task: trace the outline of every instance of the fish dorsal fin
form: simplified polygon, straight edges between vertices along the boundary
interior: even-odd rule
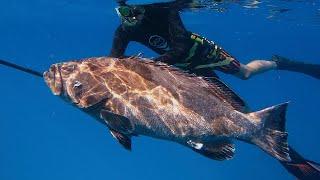
[[[205,81],[209,84],[210,88],[217,98],[218,98],[222,101],[227,103],[233,108],[236,110],[244,113],[249,112],[249,109],[245,102],[232,90],[224,83],[217,78],[213,77],[209,78],[203,77],[198,76],[187,71],[182,70],[176,67],[160,62],[155,62],[148,59],[140,58],[129,59],[131,60],[135,60],[145,64],[158,67],[162,70],[167,70],[174,74],[184,76],[197,78],[201,79]]]
[[[129,59],[132,59],[143,58],[143,55],[145,55],[141,52],[135,55],[130,56]]]
[[[224,83],[218,79],[214,77],[210,77],[212,78],[204,78],[209,84],[212,88],[211,88],[214,93],[215,93],[217,97],[223,101],[227,102],[229,104],[236,110],[244,113],[249,112],[249,108],[248,107],[242,98],[240,97]]]
[[[219,141],[211,144],[205,143],[196,143],[198,142],[188,141],[187,143],[194,151],[199,153],[206,157],[207,157],[214,160],[218,160],[220,161],[232,159],[234,155],[235,149],[234,144],[228,140],[221,140]]]

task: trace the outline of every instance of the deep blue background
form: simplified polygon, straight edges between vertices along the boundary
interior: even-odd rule
[[[133,152],[127,152],[113,139],[106,128],[75,108],[63,102],[52,94],[41,79],[0,66],[0,180],[73,179],[82,180],[93,179],[222,179],[294,179],[276,161],[256,147],[238,142],[235,159],[229,161],[221,162],[214,161],[201,156],[184,147],[174,143],[143,137],[133,138]],[[10,0],[0,0],[0,58],[43,71],[56,62],[87,57],[108,55],[110,49],[113,33],[119,21],[114,9],[116,5],[112,0],[30,0],[26,1]],[[269,8],[245,9],[237,5],[231,6],[227,12],[221,13],[205,11],[197,12],[184,12],[182,16],[186,26],[191,30],[199,33],[218,43],[245,64],[255,58],[270,58],[272,54],[278,54],[319,64],[320,50],[320,30],[318,20],[314,15],[319,13],[319,2],[314,3],[290,3],[294,10],[271,20],[266,18],[269,14]],[[244,82],[228,75],[222,75],[229,85],[234,89],[256,110],[286,101],[290,101],[287,119],[287,126],[290,144],[308,158],[320,162],[319,128],[320,124],[319,108],[320,102],[320,85],[318,80],[299,74],[284,72],[269,72]],[[132,44],[126,54],[134,54],[144,51],[147,56],[156,55],[139,45]]]

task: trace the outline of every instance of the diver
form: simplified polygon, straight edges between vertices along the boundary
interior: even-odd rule
[[[136,41],[148,47],[160,55],[152,60],[156,61],[160,61],[183,69],[200,76],[211,77],[217,77],[213,70],[218,70],[228,74],[231,74],[242,79],[248,79],[258,74],[271,70],[284,70],[302,73],[306,74],[315,78],[320,79],[320,65],[316,64],[311,64],[290,60],[284,57],[274,55],[271,60],[254,60],[245,65],[241,63],[222,48],[215,43],[195,33],[189,32],[184,26],[180,17],[179,11],[183,9],[187,6],[193,3],[192,0],[178,0],[169,2],[148,4],[144,5],[128,5],[125,0],[117,0],[119,5],[116,9],[122,23],[117,29],[114,36],[113,44],[110,56],[119,58],[123,57],[126,49],[130,41]]]

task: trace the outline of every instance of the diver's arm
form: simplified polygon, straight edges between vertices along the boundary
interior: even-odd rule
[[[169,30],[169,36],[171,40],[172,44],[172,49],[166,53],[154,59],[155,61],[159,61],[171,64],[181,61],[189,49],[189,33],[185,28],[180,17],[180,15],[178,11],[173,10],[169,10],[168,18]]]
[[[126,31],[124,30],[123,29],[121,25],[120,25],[115,32],[113,42],[112,48],[109,56],[118,58],[120,57],[124,57],[124,54],[127,47],[130,41],[128,37],[128,35]]]
[[[189,36],[189,32],[188,32],[183,24],[182,20],[181,19],[179,11],[171,10],[168,13],[168,18],[169,30],[170,38],[173,39],[173,42],[182,41],[190,38]]]
[[[173,62],[175,61],[174,54],[171,52],[169,52],[164,54],[160,56],[157,56],[159,57],[153,59],[154,61],[158,61],[170,64],[174,64]]]
[[[180,59],[183,59],[186,49],[185,51],[184,47],[177,47],[153,59],[154,61],[158,61],[163,62],[169,64],[174,64],[180,61],[182,60]]]

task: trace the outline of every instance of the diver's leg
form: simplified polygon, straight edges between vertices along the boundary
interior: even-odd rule
[[[278,55],[274,55],[272,58],[272,61],[276,63],[277,67],[277,69],[282,70],[284,70],[296,72],[303,73],[307,75],[311,76],[315,78],[320,79],[320,64],[311,64],[299,61],[294,61]]]
[[[270,70],[283,70],[297,72],[305,74],[311,76],[315,78],[320,79],[320,64],[310,64],[298,61],[289,60],[289,59],[276,55],[272,57],[272,60],[254,60],[247,64],[248,65],[241,64],[239,72],[235,74],[238,77],[242,79],[248,79],[255,75],[263,73]]]
[[[273,70],[277,68],[277,66],[276,62],[267,60],[254,60],[249,63],[245,65],[243,64],[235,58],[233,57],[224,50],[223,49],[219,49],[219,55],[214,60],[218,59],[218,61],[216,61],[212,64],[215,64],[215,69],[223,72],[227,74],[231,74],[235,76],[245,80],[250,78],[255,75],[266,72],[266,71]]]
[[[246,65],[242,64],[240,66],[239,72],[235,74],[238,77],[245,80],[250,78],[255,75],[263,73],[267,71],[277,69],[277,65],[276,62],[272,61],[260,60],[254,60],[252,61]]]

